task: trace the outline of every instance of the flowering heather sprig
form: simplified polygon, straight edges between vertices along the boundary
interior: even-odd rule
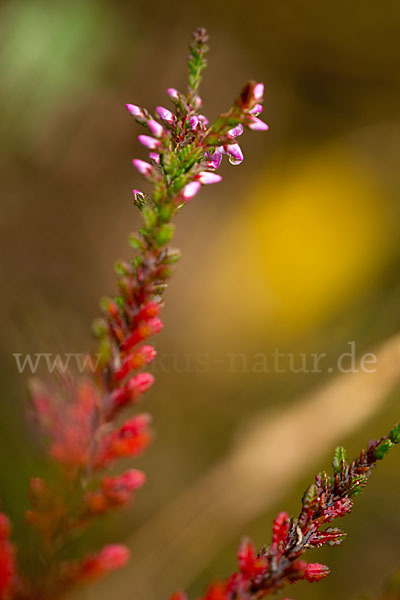
[[[137,138],[149,151],[149,162],[136,157],[132,163],[153,189],[148,193],[133,189],[133,202],[144,218],[139,234],[131,236],[130,243],[136,253],[132,260],[118,262],[115,267],[119,292],[116,297],[101,299],[102,317],[96,320],[93,327],[98,343],[99,362],[95,372],[77,380],[68,375],[59,378],[57,385],[45,385],[37,380],[31,381],[32,415],[49,439],[49,455],[60,467],[60,482],[51,486],[41,478],[32,478],[30,486],[30,508],[26,514],[26,521],[39,535],[41,564],[35,580],[17,581],[14,575],[14,551],[8,539],[8,526],[0,530],[0,600],[55,600],[73,585],[88,582],[125,564],[130,554],[125,547],[112,544],[89,556],[67,561],[68,543],[84,530],[94,518],[126,505],[146,478],[140,470],[132,469],[110,477],[104,470],[119,459],[135,457],[146,448],[151,439],[149,415],[141,413],[129,418],[120,425],[115,424],[126,409],[135,405],[154,382],[154,377],[143,369],[154,360],[156,353],[148,341],[164,327],[160,317],[163,292],[180,253],[168,245],[175,231],[171,219],[203,186],[221,181],[222,177],[216,172],[223,154],[227,154],[233,163],[240,163],[244,155],[235,140],[246,125],[249,129],[267,129],[266,125],[259,126],[254,114],[259,112],[263,89],[262,84],[251,82],[246,85],[233,107],[209,127],[207,118],[198,112],[202,104],[198,91],[206,61],[207,35],[202,28],[194,33],[189,56],[189,84],[186,94],[169,87],[167,93],[173,104],[173,110],[158,106],[154,114],[134,104],[126,104],[127,110],[146,131]]]
[[[329,476],[325,471],[315,476],[315,483],[311,484],[303,495],[301,512],[296,520],[284,512],[279,513],[273,523],[271,543],[257,552],[253,544],[246,539],[240,546],[238,552],[239,570],[223,581],[213,584],[201,600],[257,600],[281,590],[284,586],[303,580],[313,583],[319,581],[329,575],[330,571],[326,565],[315,563],[308,563],[301,558],[307,550],[327,544],[332,546],[340,544],[346,535],[342,530],[325,526],[337,518],[343,517],[351,511],[355,497],[363,490],[377,462],[385,457],[391,447],[400,443],[400,424],[392,429],[388,436],[369,443],[367,451],[362,450],[357,458],[348,463],[345,448],[339,447],[335,450],[333,460],[333,473]],[[186,595],[181,592],[169,600],[187,600]]]

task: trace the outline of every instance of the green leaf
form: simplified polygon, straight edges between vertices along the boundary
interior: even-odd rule
[[[389,439],[385,439],[376,447],[373,453],[375,459],[378,460],[382,460],[386,455],[389,451],[390,449],[393,445],[392,441]]]
[[[349,496],[356,496],[360,494],[363,490],[368,481],[368,479],[367,475],[362,475],[354,477],[349,488]]]
[[[335,474],[338,473],[342,472],[346,464],[347,457],[347,453],[344,447],[339,446],[335,449],[334,454],[332,466]]]
[[[137,250],[142,250],[143,248],[143,243],[141,239],[134,234],[131,234],[130,238],[129,239],[129,243],[131,247]]]
[[[160,227],[155,233],[155,240],[158,247],[162,246],[169,242],[173,235],[174,231],[174,225],[170,224],[165,224]]]
[[[304,508],[308,508],[310,506],[314,503],[315,503],[318,498],[318,489],[315,483],[312,483],[307,489],[304,494],[302,499],[302,503]]]
[[[395,444],[396,444],[400,443],[400,424],[397,424],[390,432],[389,437],[391,441]]]

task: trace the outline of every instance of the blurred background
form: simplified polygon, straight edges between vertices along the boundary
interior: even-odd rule
[[[152,448],[134,464],[148,473],[148,484],[136,495],[135,506],[95,527],[81,545],[88,548],[111,539],[128,542],[134,555],[130,566],[101,584],[76,595],[81,599],[160,600],[182,585],[195,597],[210,579],[226,575],[235,568],[235,551],[241,535],[248,534],[260,545],[269,541],[272,518],[278,510],[298,511],[302,492],[317,471],[329,466],[332,447],[341,442],[354,455],[369,437],[380,437],[399,419],[400,379],[400,284],[399,280],[400,4],[394,0],[383,2],[295,0],[273,1],[204,0],[200,3],[114,0],[13,0],[0,4],[0,119],[2,295],[0,442],[1,507],[11,515],[22,558],[28,564],[33,550],[23,523],[29,474],[52,474],[35,433],[25,421],[27,372],[19,373],[13,353],[88,353],[94,349],[89,324],[98,313],[98,297],[115,292],[112,264],[116,258],[129,256],[128,235],[140,226],[130,189],[143,186],[130,161],[144,152],[136,140],[140,130],[123,107],[126,101],[146,106],[168,105],[167,87],[185,88],[187,46],[195,26],[208,27],[211,51],[201,93],[208,118],[227,108],[248,78],[266,82],[263,118],[271,125],[268,134],[245,133],[241,141],[246,158],[241,166],[223,165],[224,182],[204,190],[177,218],[176,244],[184,253],[166,295],[165,328],[155,343],[163,360],[155,367],[158,381],[140,408],[152,412],[157,435]],[[352,515],[342,524],[349,537],[341,548],[313,551],[310,559],[329,563],[333,574],[318,586],[300,585],[286,593],[300,600],[375,597],[399,563],[400,456],[395,450],[374,475]],[[352,341],[357,361],[366,351],[378,354],[377,373],[344,375],[334,368],[336,357],[349,350]],[[294,368],[259,367],[261,357],[277,351],[294,357]],[[303,372],[299,356],[326,353],[320,372]]]

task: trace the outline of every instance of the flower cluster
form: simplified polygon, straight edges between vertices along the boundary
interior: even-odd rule
[[[246,540],[241,543],[238,553],[239,570],[224,581],[213,584],[201,600],[257,600],[278,591],[286,585],[305,580],[312,583],[317,582],[329,575],[330,571],[326,565],[315,563],[308,563],[301,558],[307,549],[316,548],[326,544],[333,546],[341,543],[346,534],[338,528],[324,527],[338,517],[343,517],[351,511],[354,498],[363,490],[373,469],[378,461],[383,459],[392,446],[400,443],[400,425],[396,425],[391,431],[388,436],[369,443],[367,451],[363,450],[357,458],[348,463],[345,449],[339,446],[335,451],[333,461],[333,472],[331,476],[324,472],[318,474],[303,496],[301,512],[296,520],[284,512],[279,513],[273,523],[271,544],[257,552],[253,544]],[[187,600],[186,594],[179,592],[169,600]]]
[[[172,103],[171,110],[158,106],[154,114],[134,104],[127,104],[127,109],[146,130],[138,139],[149,151],[149,161],[134,159],[133,164],[152,187],[151,193],[133,190],[134,203],[141,213],[144,221],[139,233],[131,236],[130,243],[135,251],[135,258],[115,264],[119,294],[112,298],[103,298],[100,304],[102,315],[93,325],[100,357],[96,371],[76,379],[69,374],[60,376],[56,384],[46,385],[37,379],[31,382],[32,416],[49,440],[49,455],[60,468],[60,480],[50,485],[40,477],[32,478],[30,486],[30,508],[26,514],[26,521],[39,535],[41,563],[35,579],[21,578],[18,584],[14,573],[14,555],[5,521],[0,532],[0,600],[54,600],[72,585],[88,582],[126,564],[130,552],[122,546],[112,544],[84,558],[67,560],[70,542],[83,532],[93,519],[126,505],[145,480],[144,474],[135,468],[110,477],[106,469],[120,459],[137,457],[151,442],[150,417],[145,412],[126,416],[127,409],[136,405],[155,380],[144,368],[154,360],[156,353],[149,340],[164,327],[160,317],[166,285],[180,252],[168,246],[174,231],[171,220],[184,205],[205,185],[219,182],[223,178],[216,172],[225,153],[235,165],[244,157],[236,139],[244,129],[266,130],[268,126],[256,117],[262,110],[263,84],[249,82],[232,107],[211,125],[201,111],[202,102],[198,92],[202,72],[206,65],[207,35],[202,28],[195,32],[189,55],[189,85],[186,94],[171,88],[166,91]]]

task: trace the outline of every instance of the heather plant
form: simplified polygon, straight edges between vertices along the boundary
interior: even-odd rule
[[[210,125],[202,112],[202,101],[198,93],[208,49],[206,30],[198,29],[194,34],[189,53],[189,86],[184,94],[171,87],[167,91],[173,110],[159,106],[154,114],[134,104],[126,104],[127,110],[146,131],[137,138],[150,151],[148,160],[134,159],[133,164],[151,188],[150,192],[133,189],[133,202],[144,218],[140,232],[129,238],[135,257],[115,264],[119,295],[101,300],[101,316],[93,325],[100,359],[95,370],[79,378],[67,373],[46,384],[38,380],[31,381],[31,416],[47,439],[49,455],[58,468],[58,482],[50,484],[40,477],[33,477],[30,483],[30,506],[26,513],[26,524],[36,531],[40,565],[34,576],[24,572],[11,538],[11,527],[7,517],[0,513],[0,600],[54,600],[65,596],[75,586],[88,583],[128,563],[129,551],[124,545],[110,543],[93,554],[81,557],[73,556],[74,542],[93,521],[129,503],[133,495],[145,482],[145,473],[133,468],[112,476],[108,470],[122,459],[137,457],[151,442],[150,416],[146,413],[129,414],[155,380],[144,368],[156,357],[155,349],[147,341],[163,327],[160,317],[166,285],[180,253],[169,245],[174,233],[173,218],[199,191],[203,185],[218,183],[223,178],[217,172],[224,155],[235,165],[242,162],[243,154],[237,139],[245,130],[266,131],[269,127],[258,116],[262,111],[263,83],[249,81],[233,105]],[[332,474],[320,473],[304,494],[299,517],[293,518],[283,511],[274,519],[271,542],[257,551],[251,541],[243,540],[238,552],[238,570],[224,581],[212,583],[202,600],[257,600],[299,580],[318,581],[330,574],[327,565],[304,561],[305,551],[327,544],[339,545],[346,533],[330,524],[351,511],[355,497],[363,490],[374,467],[400,439],[400,426],[395,426],[387,436],[369,444],[356,459],[348,462],[344,448],[337,448],[334,454]],[[184,592],[176,592],[171,600],[186,600]]]

